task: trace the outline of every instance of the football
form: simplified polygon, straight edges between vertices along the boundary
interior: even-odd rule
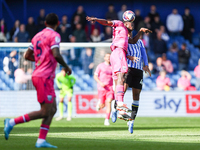
[[[132,11],[128,10],[124,12],[123,15],[123,21],[133,22],[135,19],[135,13]]]

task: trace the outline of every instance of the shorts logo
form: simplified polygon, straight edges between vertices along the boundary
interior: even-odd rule
[[[143,85],[143,79],[141,79],[140,84]]]
[[[52,99],[52,95],[47,95],[48,102],[49,101],[53,100]]]
[[[123,70],[126,70],[128,68],[126,66],[122,66]]]

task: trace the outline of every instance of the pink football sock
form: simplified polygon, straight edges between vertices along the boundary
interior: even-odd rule
[[[44,139],[45,140],[49,129],[49,125],[42,124],[40,128],[39,137],[38,138],[40,139]]]
[[[27,115],[29,114],[25,114],[25,115],[15,118],[14,119],[15,124],[24,123],[25,122],[29,122],[30,120],[29,116]]]
[[[124,86],[122,85],[118,85],[117,84],[116,89],[117,95],[116,93],[117,97],[118,102],[123,102],[124,94]]]
[[[110,119],[110,113],[106,113],[106,119]]]

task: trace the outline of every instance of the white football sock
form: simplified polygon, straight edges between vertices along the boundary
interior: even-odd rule
[[[13,126],[16,124],[14,120],[15,119],[10,119],[9,123],[12,127]]]

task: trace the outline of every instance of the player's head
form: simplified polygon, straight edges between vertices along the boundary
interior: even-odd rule
[[[105,62],[109,64],[110,64],[110,56],[111,54],[110,53],[106,53],[104,57]]]
[[[59,23],[58,17],[55,13],[51,13],[47,15],[45,19],[45,25],[48,27],[50,27],[54,29],[55,31]]]
[[[133,23],[132,22],[124,21],[124,24],[126,28],[127,28],[129,32],[133,31],[134,27],[133,28]]]

